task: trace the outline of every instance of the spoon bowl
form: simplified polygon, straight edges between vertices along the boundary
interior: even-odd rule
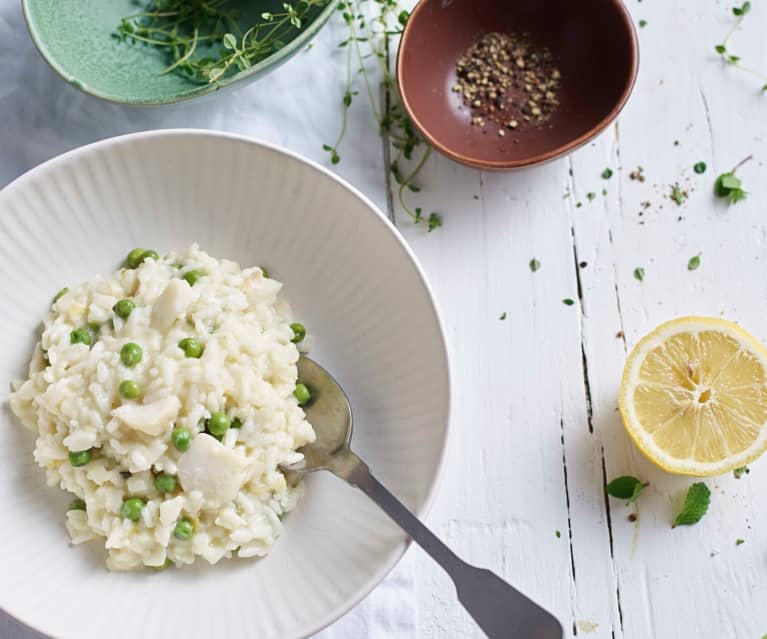
[[[303,355],[298,362],[299,381],[310,389],[311,399],[303,408],[308,420],[313,426],[317,437],[315,441],[302,447],[300,451],[304,456],[303,460],[294,464],[283,466],[284,470],[298,472],[311,472],[328,468],[329,462],[333,457],[349,447],[352,435],[353,423],[350,403],[344,391],[328,371],[308,357]]]

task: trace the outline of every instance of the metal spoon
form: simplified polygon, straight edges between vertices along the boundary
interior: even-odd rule
[[[308,357],[302,356],[298,363],[299,380],[310,389],[312,398],[304,410],[317,435],[316,441],[302,448],[304,461],[283,468],[300,473],[327,470],[361,490],[374,501],[438,563],[442,566],[454,582],[460,602],[490,639],[563,639],[563,629],[556,618],[489,570],[476,568],[462,561],[427,528],[391,493],[372,475],[368,467],[350,448],[352,429],[352,414],[349,401],[343,390],[327,371]]]

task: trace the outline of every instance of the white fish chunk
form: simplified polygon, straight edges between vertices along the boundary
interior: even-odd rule
[[[177,397],[172,396],[146,404],[125,404],[113,410],[111,414],[131,428],[153,436],[157,436],[169,431],[180,410],[180,402]]]
[[[189,450],[182,455],[178,464],[177,472],[178,478],[185,492],[196,490],[201,492],[208,506],[217,507],[234,500],[245,480],[247,462],[238,454],[225,446],[208,434],[202,433],[195,437]]]
[[[178,318],[184,314],[194,298],[194,293],[191,286],[184,280],[180,279],[173,279],[168,284],[153,305],[151,319],[153,326],[159,330],[167,330],[173,323]]]

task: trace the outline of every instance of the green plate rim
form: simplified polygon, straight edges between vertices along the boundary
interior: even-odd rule
[[[62,78],[69,84],[84,93],[107,101],[114,104],[136,106],[161,106],[182,102],[213,93],[232,86],[253,76],[257,76],[262,72],[287,60],[310,41],[325,24],[335,10],[340,0],[330,0],[322,11],[301,33],[282,48],[253,66],[217,83],[203,84],[199,88],[182,93],[177,93],[164,98],[152,100],[133,100],[102,92],[85,86],[72,75],[67,72],[49,55],[44,41],[40,36],[30,15],[27,0],[21,0],[23,14],[31,39],[44,61]]]

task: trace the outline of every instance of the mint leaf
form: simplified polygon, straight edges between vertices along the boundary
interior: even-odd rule
[[[714,187],[715,194],[719,197],[726,199],[732,204],[746,198],[746,192],[742,187],[742,181],[732,172],[722,173],[716,180]]]
[[[638,479],[632,476],[620,476],[608,483],[605,489],[608,495],[621,499],[626,500],[630,503],[635,502],[645,485]]]
[[[711,493],[709,488],[703,482],[696,482],[690,486],[681,512],[677,516],[673,523],[672,528],[682,525],[692,525],[698,523],[706,513],[709,507]]]

